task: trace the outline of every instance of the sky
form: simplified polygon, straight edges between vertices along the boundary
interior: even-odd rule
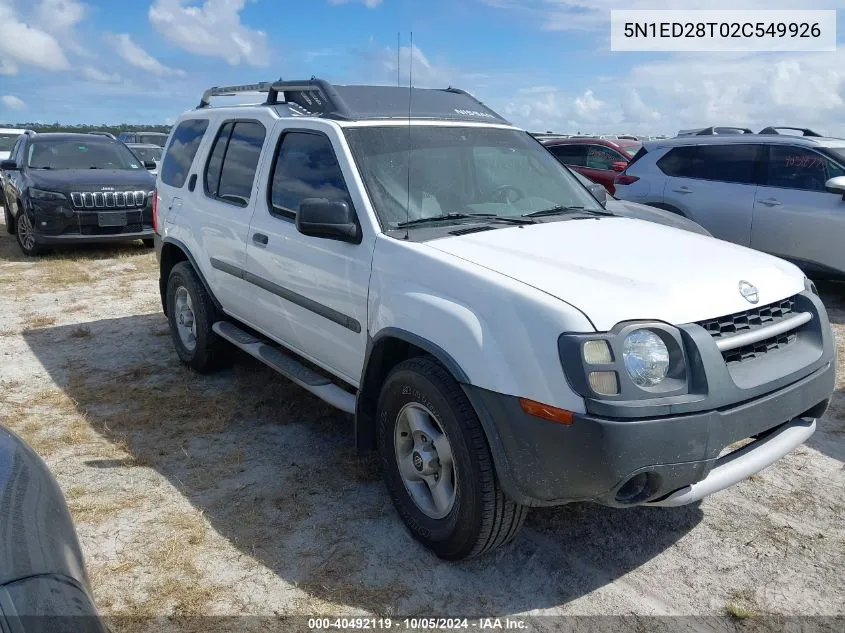
[[[169,123],[196,104],[208,86],[316,76],[337,83],[407,84],[411,60],[415,87],[462,87],[519,126],[535,131],[602,133],[675,134],[678,129],[711,125],[739,125],[758,129],[767,125],[805,126],[830,135],[845,135],[845,0],[806,0],[801,9],[844,8],[837,13],[837,52],[812,53],[639,53],[610,51],[610,9],[720,8],[795,9],[793,0],[416,0],[53,0],[0,0],[0,122],[120,123]]]

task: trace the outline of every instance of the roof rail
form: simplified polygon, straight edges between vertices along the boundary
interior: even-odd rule
[[[753,131],[747,128],[728,126],[712,126],[700,130],[694,133],[694,135],[714,135],[737,134],[753,134]]]
[[[798,131],[802,133],[801,135],[807,137],[822,137],[822,135],[810,129],[806,128],[783,126],[768,126],[760,131],[759,134],[764,135],[778,135],[780,134],[779,130],[789,130]]]

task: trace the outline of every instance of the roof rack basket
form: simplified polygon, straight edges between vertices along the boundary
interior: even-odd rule
[[[280,103],[293,103],[297,105],[309,114],[326,116],[331,114],[335,117],[347,119],[352,118],[350,113],[331,85],[326,81],[312,77],[309,81],[288,81],[262,82],[251,84],[213,87],[206,90],[197,108],[209,107],[211,98],[223,96],[232,96],[244,93],[267,93],[265,105],[276,105]]]
[[[758,134],[765,135],[778,135],[782,133],[778,130],[789,130],[801,132],[801,135],[807,137],[821,137],[822,135],[810,129],[806,128],[783,126],[770,126],[761,130]]]

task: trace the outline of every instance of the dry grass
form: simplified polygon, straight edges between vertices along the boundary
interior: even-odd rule
[[[24,316],[24,331],[28,331],[48,327],[53,325],[57,322],[55,317],[44,315],[28,314]]]
[[[68,505],[75,523],[86,523],[101,524],[124,511],[141,507],[150,500],[145,496],[140,494],[123,494],[114,498],[105,498],[101,496],[90,496],[84,495],[68,500]]]
[[[725,613],[736,620],[744,620],[757,614],[753,604],[752,597],[750,593],[744,590],[740,590],[733,593],[730,600],[725,605]]]

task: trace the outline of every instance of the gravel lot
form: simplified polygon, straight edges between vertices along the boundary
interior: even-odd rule
[[[821,285],[838,338],[840,369],[833,405],[810,442],[764,472],[691,508],[614,510],[588,504],[533,510],[516,543],[488,557],[462,564],[443,564],[411,540],[394,511],[372,461],[357,457],[352,443],[351,420],[246,357],[238,357],[232,369],[211,377],[199,376],[179,366],[159,304],[155,256],[140,245],[57,253],[36,260],[24,259],[13,239],[0,229],[0,422],[22,435],[46,459],[68,499],[87,560],[96,602],[117,630],[162,630],[124,616],[172,616],[169,625],[189,630],[196,614],[417,615],[613,614],[719,616],[748,625],[759,615],[845,615],[845,370],[845,286]]]

